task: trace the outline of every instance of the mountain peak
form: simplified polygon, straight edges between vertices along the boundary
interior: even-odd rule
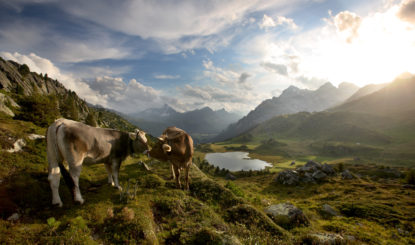
[[[325,83],[316,90],[331,89],[336,88],[331,82],[327,82]]]
[[[352,83],[348,82],[343,82],[339,84],[338,88],[341,89],[357,89],[360,88],[356,85]]]

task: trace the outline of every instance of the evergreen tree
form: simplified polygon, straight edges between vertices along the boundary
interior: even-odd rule
[[[96,115],[92,112],[89,112],[85,120],[85,123],[88,125],[95,127],[97,127],[97,122],[95,116]]]

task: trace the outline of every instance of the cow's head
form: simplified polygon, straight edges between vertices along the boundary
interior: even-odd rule
[[[132,148],[133,153],[141,153],[149,150],[149,147],[147,142],[146,133],[137,129],[136,129],[134,133],[129,133],[129,136],[132,141]]]
[[[157,138],[156,142],[152,148],[149,152],[149,155],[152,157],[162,161],[167,161],[172,149],[170,145],[167,144],[167,141],[165,137],[161,137]]]

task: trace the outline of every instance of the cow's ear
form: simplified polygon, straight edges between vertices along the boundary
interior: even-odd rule
[[[129,138],[132,140],[136,140],[137,136],[137,134],[135,133],[129,133]]]
[[[165,154],[166,153],[171,152],[171,146],[167,144],[163,144],[162,147],[162,148]]]

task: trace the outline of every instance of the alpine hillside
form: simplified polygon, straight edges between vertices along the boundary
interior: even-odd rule
[[[294,86],[291,86],[283,91],[280,96],[265,100],[254,109],[236,123],[231,125],[223,132],[216,137],[213,141],[222,141],[236,136],[275,116],[287,114],[291,114],[304,111],[307,112],[321,111],[342,103],[359,89],[358,87],[350,83],[341,83],[337,88],[330,83],[326,83],[314,91],[306,89],[300,89]]]

